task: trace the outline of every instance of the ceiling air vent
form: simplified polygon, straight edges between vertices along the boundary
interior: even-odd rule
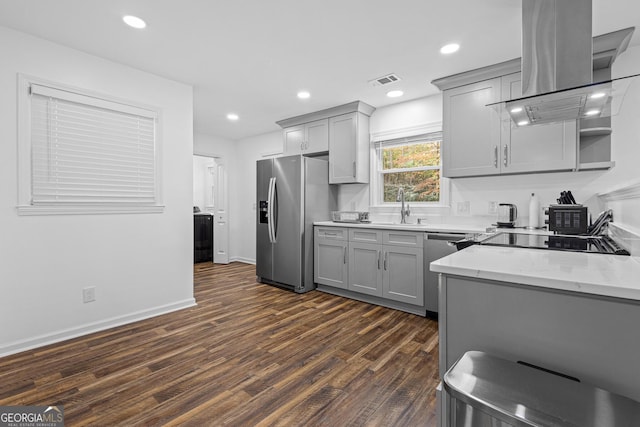
[[[382,86],[390,84],[398,81],[401,79],[396,75],[392,73],[375,79],[368,82],[374,86]]]

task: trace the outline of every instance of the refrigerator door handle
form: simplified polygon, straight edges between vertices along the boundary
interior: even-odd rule
[[[270,243],[275,243],[275,233],[274,220],[275,220],[274,209],[275,182],[276,178],[275,177],[271,177],[269,182],[268,199],[267,203],[268,205],[268,210],[267,214],[268,218],[268,231]]]

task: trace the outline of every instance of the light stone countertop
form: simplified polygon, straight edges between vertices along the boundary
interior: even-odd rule
[[[536,249],[474,245],[435,261],[430,264],[431,271],[452,275],[528,285],[561,290],[640,301],[640,257]]]
[[[349,228],[362,228],[375,229],[400,230],[418,232],[462,233],[466,234],[471,233],[476,234],[486,232],[486,227],[470,225],[448,224],[402,224],[382,222],[362,223],[353,223],[326,221],[319,222],[314,222],[314,226],[327,226]],[[520,230],[522,233],[524,230]]]

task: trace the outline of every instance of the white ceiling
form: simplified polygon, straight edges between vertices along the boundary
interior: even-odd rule
[[[361,99],[376,107],[438,93],[430,80],[511,59],[520,56],[521,0],[515,0],[155,0],[0,0],[0,24],[121,63],[194,86],[194,131],[234,140],[278,130],[275,121]],[[632,26],[638,27],[631,44],[640,45],[640,0],[593,0],[593,36]],[[120,18],[126,14],[138,15],[148,23],[146,30],[134,30],[124,25]],[[384,87],[373,87],[367,81],[394,72],[403,80]],[[439,47],[451,41],[461,43],[460,52],[450,56],[439,55]],[[404,89],[404,98],[389,99],[385,95],[389,89]],[[296,98],[299,89],[310,90],[312,98],[302,101]],[[226,118],[228,112],[236,112],[241,120],[230,123]]]

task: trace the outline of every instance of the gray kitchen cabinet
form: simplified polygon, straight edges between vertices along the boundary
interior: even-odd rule
[[[316,227],[314,239],[314,282],[340,288],[346,289],[348,282],[348,266],[347,259],[348,244],[347,229],[331,227]]]
[[[636,327],[640,322],[640,301],[560,290],[549,288],[446,274],[442,274],[440,283],[439,346],[439,362],[440,378],[468,350],[483,351],[514,362],[519,361],[574,377],[581,381],[636,400],[640,399],[640,370],[637,365],[640,351],[640,335]]]
[[[442,151],[443,177],[457,177],[500,174],[499,156],[500,144],[500,119],[498,113],[492,108],[486,107],[486,104],[500,101],[501,83],[500,78],[494,78],[443,91],[443,138]]]
[[[422,241],[423,233],[396,231],[385,231],[365,229],[349,229],[349,286],[350,290],[419,306],[424,306],[423,254]]]
[[[382,243],[383,239],[381,230],[354,228],[348,229],[349,249],[349,282],[348,289],[352,291],[380,297],[382,294]]]
[[[383,279],[381,265],[382,249],[382,245],[373,243],[349,242],[349,281],[348,289],[357,292],[381,297],[383,293],[382,286]]]
[[[283,152],[285,156],[299,154],[310,154],[327,152],[329,148],[328,129],[328,119],[322,119],[311,122],[295,126],[284,128],[283,133],[284,145]]]
[[[431,82],[443,92],[443,142],[442,149],[443,177],[457,177],[570,170],[610,169],[615,163],[611,157],[611,118],[582,119],[580,124],[570,120],[560,125],[538,125],[525,129],[511,129],[505,128],[496,111],[486,104],[512,98],[516,88],[519,95],[520,85],[515,82],[520,79],[521,58],[511,60],[437,79]],[[611,79],[611,67],[617,57],[626,50],[633,29],[632,27],[593,37],[593,82]]]
[[[423,246],[424,233],[420,232],[373,229],[357,227],[336,227],[316,226],[314,233],[314,278],[318,290],[425,316],[425,302]]]
[[[571,170],[576,168],[577,145],[578,137],[576,120],[570,120],[559,123],[543,125],[514,127],[512,120],[501,120],[501,136],[500,169],[501,173],[514,173]],[[521,97],[521,73],[515,73],[501,77],[501,87],[502,99],[513,99]]]
[[[513,127],[511,120],[502,120],[497,111],[486,105],[500,100],[521,97],[520,72],[506,75],[446,90],[443,94],[443,176],[450,177],[476,176],[566,170],[576,169],[577,125],[575,120],[545,125]]]
[[[389,299],[419,306],[424,306],[423,237],[425,233],[389,230],[383,232],[382,240],[383,260],[382,264],[383,270],[383,297]]]
[[[424,305],[423,255],[423,251],[422,247],[408,247],[389,245],[384,245],[383,250],[383,277],[382,296],[386,298],[411,304],[418,305]]]
[[[356,111],[329,118],[329,157],[330,171],[329,180],[330,184],[349,183],[369,183],[369,116],[360,112]]]
[[[370,158],[369,143],[369,119],[375,108],[361,101],[355,101],[350,103],[278,121],[276,123],[283,128],[284,147],[283,152],[285,156],[299,154],[308,155],[328,153],[330,171],[329,180],[330,184],[353,183],[369,183],[369,162]]]

